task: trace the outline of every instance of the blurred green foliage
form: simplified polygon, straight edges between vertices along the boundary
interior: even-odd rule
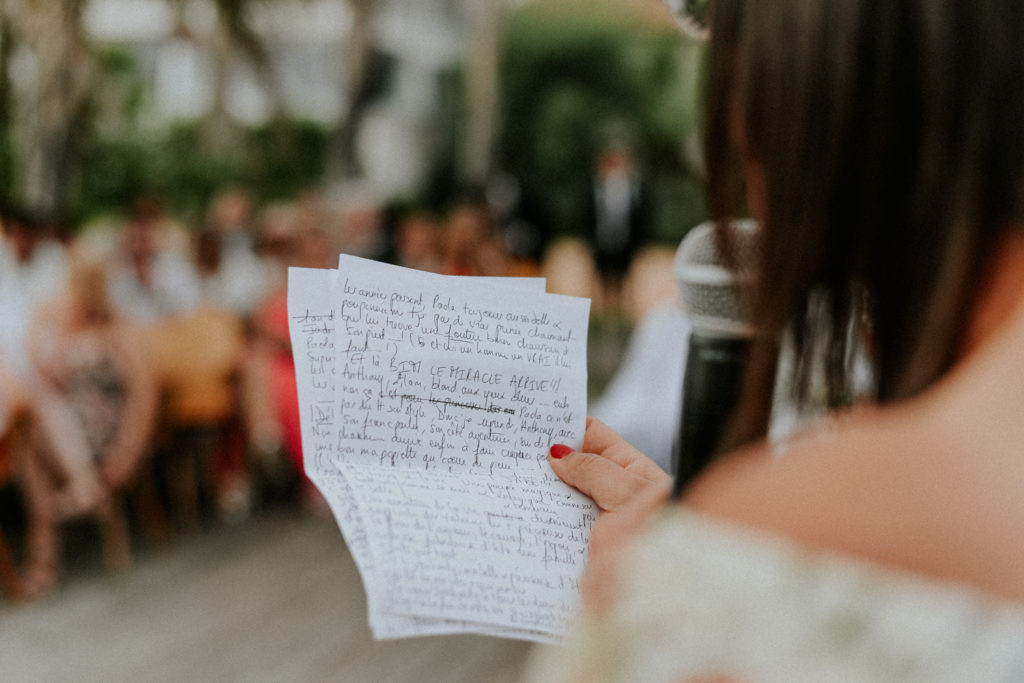
[[[685,153],[685,142],[694,140],[699,122],[696,101],[701,44],[685,38],[671,24],[644,16],[640,3],[568,0],[526,3],[508,12],[500,74],[502,107],[495,167],[516,176],[532,218],[546,235],[585,235],[590,182],[599,150],[612,141],[632,146],[652,199],[651,239],[672,243],[706,215],[701,184]],[[155,123],[147,83],[130,48],[112,45],[93,46],[98,73],[86,113],[76,125],[71,196],[61,200],[74,224],[101,215],[123,211],[138,195],[156,196],[186,221],[198,221],[209,198],[226,183],[246,184],[265,201],[290,197],[323,181],[334,132],[314,123],[278,118],[254,129],[232,124],[231,143],[212,147],[205,120]],[[460,69],[454,68],[437,75],[440,129],[433,174],[423,193],[439,208],[459,191],[458,150],[463,91]],[[7,197],[16,196],[20,160],[11,139],[9,85],[0,77],[0,191]]]
[[[323,126],[311,122],[279,118],[264,125],[236,129],[236,145],[214,149],[204,140],[203,121],[180,121],[155,131],[145,125],[144,85],[131,54],[119,48],[106,48],[97,54],[102,86],[93,95],[92,114],[81,153],[79,190],[72,199],[70,212],[74,221],[80,223],[99,215],[122,212],[139,195],[158,198],[177,215],[193,222],[201,220],[204,209],[216,191],[229,184],[244,184],[266,201],[292,197],[323,180],[329,133]]]
[[[201,125],[195,122],[177,124],[159,137],[126,139],[93,139],[82,161],[83,177],[82,189],[73,212],[78,220],[86,220],[96,215],[119,211],[128,206],[134,198],[144,195],[158,198],[177,214],[191,221],[199,221],[205,206],[218,190],[229,184],[244,184],[265,201],[291,197],[317,184],[323,177],[327,133],[320,125],[298,121],[284,121],[243,130],[237,154],[228,155],[207,150],[201,142]]]
[[[511,17],[502,72],[505,115],[499,164],[520,179],[526,201],[533,207],[543,228],[552,234],[585,235],[589,189],[597,157],[606,143],[619,142],[631,146],[652,196],[653,213],[650,234],[655,241],[676,242],[687,229],[704,218],[706,212],[700,182],[685,161],[684,142],[695,134],[697,123],[696,96],[696,68],[700,47],[666,24],[650,22],[632,14],[620,4],[593,2],[586,6],[529,4]]]
[[[220,152],[211,152],[202,145],[200,125],[195,122],[176,124],[163,135],[152,139],[132,139],[94,140],[82,161],[84,182],[75,213],[82,219],[128,207],[133,198],[142,195],[157,197],[176,213],[190,220],[199,220],[206,205],[218,189],[230,184],[243,184],[264,200],[292,197],[314,185],[322,178],[327,135],[321,125],[290,121],[283,124],[289,129],[283,134],[279,123],[242,130],[238,154],[227,156]]]

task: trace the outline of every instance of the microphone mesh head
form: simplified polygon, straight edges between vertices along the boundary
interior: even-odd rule
[[[758,258],[757,223],[751,219],[731,221],[727,226],[729,242],[732,246],[732,262],[719,249],[714,223],[707,222],[700,224],[689,231],[677,250],[673,265],[673,273],[683,308],[693,326],[694,331],[711,336],[734,337],[751,337],[754,333],[750,300],[750,294],[755,283]]]

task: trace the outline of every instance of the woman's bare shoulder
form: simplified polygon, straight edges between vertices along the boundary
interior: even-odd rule
[[[692,510],[787,537],[807,546],[853,556],[933,577],[972,584],[1003,596],[1024,601],[1024,545],[1014,540],[1024,525],[1024,498],[1010,495],[1011,482],[1024,480],[1024,457],[1014,458],[998,452],[985,459],[955,440],[955,425],[937,429],[934,418],[913,405],[894,409],[866,409],[821,426],[777,448],[762,443],[725,457],[695,482],[683,500]]]

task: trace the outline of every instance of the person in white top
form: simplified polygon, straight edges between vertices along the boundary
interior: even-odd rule
[[[221,193],[211,202],[206,228],[196,235],[194,252],[203,304],[214,305],[242,316],[251,316],[268,294],[271,286],[271,265],[257,254],[253,232],[254,218],[252,197],[241,188],[228,188]]]
[[[159,206],[150,200],[138,200],[121,234],[120,248],[115,256],[110,275],[110,292],[115,307],[122,313],[143,321],[152,321],[178,313],[193,310],[201,300],[198,276],[187,255],[187,244],[179,246],[171,243],[172,230]]]
[[[706,157],[711,211],[720,222],[749,211],[762,225],[759,284],[752,307],[760,332],[746,370],[742,395],[716,461],[668,506],[669,476],[607,427],[592,419],[581,451],[553,445],[550,465],[563,480],[592,496],[604,511],[593,529],[585,588],[585,617],[567,645],[537,664],[535,680],[1004,680],[1024,680],[1024,419],[1024,61],[1018,56],[1024,5],[1014,0],[908,0],[894,4],[849,0],[715,0],[711,12],[706,99]],[[779,444],[765,440],[781,339],[792,332],[795,356],[786,379],[798,403],[824,399],[830,416]],[[852,406],[861,351],[873,370],[875,395]],[[826,378],[824,396],[810,396],[811,380]]]
[[[3,354],[8,368],[23,384],[28,380],[30,365],[25,347],[25,340],[31,324],[32,317],[40,304],[61,292],[67,280],[67,258],[63,245],[46,233],[42,222],[28,212],[9,206],[2,215],[3,238],[0,242],[0,350]]]

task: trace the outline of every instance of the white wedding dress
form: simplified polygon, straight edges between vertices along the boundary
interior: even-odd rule
[[[775,682],[872,681],[925,682],[1024,681],[1024,605],[1007,603],[969,589],[892,571],[863,561],[803,549],[787,541],[673,509],[631,547],[620,573],[619,598],[605,614],[583,619],[562,645],[536,651],[526,679],[539,682],[574,681],[672,682],[697,681]]]

